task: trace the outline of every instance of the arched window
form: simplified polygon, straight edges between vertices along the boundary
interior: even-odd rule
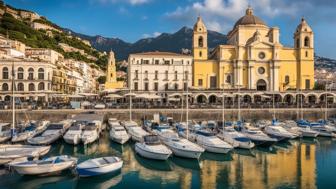
[[[18,83],[17,90],[20,91],[24,91],[24,84],[22,83]]]
[[[3,79],[9,79],[9,76],[8,69],[9,68],[5,67],[3,69]]]
[[[32,83],[30,83],[28,87],[29,91],[35,91],[35,85]]]
[[[299,48],[300,46],[300,40],[298,38],[296,41],[296,47]]]
[[[199,57],[202,57],[202,51],[199,52]]]
[[[18,68],[17,79],[23,79],[24,71],[25,70],[21,67]]]
[[[33,68],[29,68],[28,71],[28,78],[29,80],[33,80],[34,78],[34,69]]]
[[[231,83],[232,81],[231,75],[227,75],[226,79],[226,83]]]
[[[38,79],[43,80],[44,80],[44,69],[43,68],[39,68],[38,71]]]
[[[9,89],[9,87],[7,83],[4,83],[2,86],[2,91],[8,91]]]
[[[304,41],[304,45],[305,47],[309,47],[310,46],[310,42],[309,37],[305,37]]]
[[[290,79],[288,75],[286,75],[285,78],[285,84],[288,84],[290,81]]]
[[[203,47],[204,43],[203,42],[203,37],[201,35],[198,40],[198,45],[199,47]]]
[[[305,57],[308,57],[308,51],[305,51]]]
[[[40,82],[38,85],[38,89],[39,91],[44,90],[45,86],[43,82]]]

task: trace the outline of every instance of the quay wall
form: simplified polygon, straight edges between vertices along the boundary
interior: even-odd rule
[[[129,109],[115,109],[93,110],[74,110],[65,109],[61,110],[16,110],[16,121],[25,120],[39,120],[44,119],[56,122],[67,118],[71,118],[77,114],[93,113],[100,116],[103,115],[105,120],[110,117],[116,118],[120,120],[129,120]],[[304,119],[316,120],[319,119],[324,118],[324,109],[318,108],[309,108],[300,110],[296,109],[275,109],[276,118],[281,119],[297,119],[297,115],[302,112]],[[159,113],[173,118],[178,121],[185,120],[186,113],[185,110],[177,109],[132,109],[132,116],[133,120],[139,120],[142,118],[152,119],[154,113]],[[198,120],[222,120],[222,109],[189,109],[189,119]],[[241,117],[245,120],[268,119],[272,119],[274,109],[241,109]],[[2,110],[0,113],[0,122],[12,122],[12,112],[9,110]],[[236,120],[238,116],[238,109],[228,109],[224,111],[226,120]],[[328,109],[328,116],[336,116],[336,109]]]

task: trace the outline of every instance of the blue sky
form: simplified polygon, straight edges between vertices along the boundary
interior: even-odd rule
[[[197,15],[201,15],[205,21],[208,28],[225,34],[229,31],[237,20],[245,14],[245,10],[249,3],[253,7],[255,15],[259,16],[270,26],[277,26],[280,28],[281,42],[287,46],[292,46],[293,42],[293,33],[303,15],[314,31],[315,37],[315,49],[317,54],[332,58],[336,58],[335,46],[336,38],[336,1],[332,0],[5,0],[5,2],[15,7],[31,10],[36,12],[41,15],[45,16],[50,20],[63,27],[69,28],[77,32],[90,35],[101,35],[105,37],[117,37],[128,42],[134,42],[143,37],[152,37],[164,32],[168,33],[172,33],[184,26],[191,27],[196,20]]]

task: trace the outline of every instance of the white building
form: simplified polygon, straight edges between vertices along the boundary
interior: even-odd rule
[[[26,48],[26,52],[25,53],[28,58],[31,58],[44,61],[48,61],[54,64],[59,61],[63,61],[64,59],[63,55],[51,49],[39,48]]]
[[[12,69],[14,65],[14,73],[15,95],[25,101],[30,99],[35,100],[47,101],[49,96],[52,92],[51,86],[53,70],[56,66],[49,62],[43,61],[38,61],[29,59],[17,58],[8,58],[4,59],[0,59],[0,94],[1,100],[9,101],[12,94]]]
[[[168,52],[159,52],[150,52],[131,54],[128,60],[129,64],[128,73],[128,85],[132,90],[139,91],[157,91],[178,90],[182,90],[192,86],[192,57],[185,55]]]

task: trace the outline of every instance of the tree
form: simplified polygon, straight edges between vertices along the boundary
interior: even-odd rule
[[[104,84],[106,81],[106,76],[101,76],[96,80],[100,83],[98,84]]]

